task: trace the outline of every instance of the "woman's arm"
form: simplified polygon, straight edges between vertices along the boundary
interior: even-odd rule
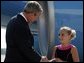
[[[57,46],[54,46],[52,55],[52,59],[55,58],[55,54],[56,52]]]
[[[79,57],[77,49],[74,45],[71,50],[72,56],[74,62],[79,62]]]
[[[56,52],[57,46],[54,46],[53,48],[52,59],[48,61],[50,62],[54,62],[52,61],[56,62],[55,54]]]

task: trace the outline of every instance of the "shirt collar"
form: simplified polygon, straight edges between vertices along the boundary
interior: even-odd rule
[[[24,17],[23,18],[27,21],[26,17],[24,15],[22,11],[20,14],[20,15]]]

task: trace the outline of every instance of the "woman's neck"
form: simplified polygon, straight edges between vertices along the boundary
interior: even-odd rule
[[[65,41],[67,42],[61,42],[62,46],[66,46],[70,44],[70,41]]]
[[[68,46],[70,44],[68,43],[62,43],[62,46]]]

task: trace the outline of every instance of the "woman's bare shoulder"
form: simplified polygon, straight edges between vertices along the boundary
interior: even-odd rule
[[[72,48],[71,50],[72,52],[75,51],[73,52],[77,51],[77,47],[74,45],[72,45]]]
[[[57,45],[52,48],[55,50],[56,50],[58,46],[59,47],[61,45]]]
[[[76,49],[78,48],[74,45],[72,45],[72,49]]]

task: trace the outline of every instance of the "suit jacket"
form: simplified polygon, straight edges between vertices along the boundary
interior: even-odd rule
[[[17,15],[12,18],[11,19],[8,24],[7,26],[6,33],[6,42],[7,46],[6,53],[5,61],[3,62],[39,62],[41,58],[40,57],[34,50],[32,47],[34,43],[34,39],[33,36],[30,31],[28,24],[23,17],[19,14]]]

